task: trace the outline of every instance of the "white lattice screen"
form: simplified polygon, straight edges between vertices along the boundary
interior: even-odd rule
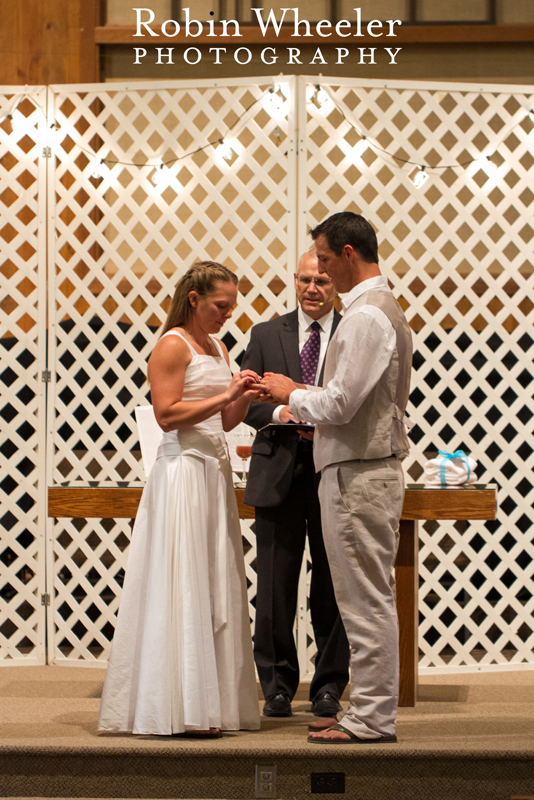
[[[334,211],[354,209],[369,217],[379,232],[381,262],[408,314],[417,346],[410,412],[415,422],[413,455],[406,466],[411,480],[418,481],[427,452],[462,447],[479,460],[479,481],[500,484],[500,511],[496,523],[426,523],[421,526],[421,667],[435,669],[532,663],[532,595],[531,470],[534,450],[530,407],[532,372],[532,189],[532,98],[523,87],[479,87],[322,81],[330,98],[323,106],[314,91],[317,79],[286,79],[273,105],[272,78],[215,83],[61,86],[48,89],[48,124],[55,123],[48,162],[49,246],[49,332],[48,482],[139,480],[141,476],[133,407],[146,401],[145,365],[178,276],[196,258],[214,258],[230,265],[239,276],[242,296],[225,338],[234,360],[244,351],[250,326],[294,306],[291,278],[297,253],[309,247],[306,229]],[[38,551],[37,531],[43,532],[44,430],[31,424],[36,413],[43,416],[44,323],[44,303],[34,305],[45,284],[36,280],[45,211],[31,219],[31,211],[44,201],[44,159],[32,139],[21,148],[0,128],[2,178],[13,194],[0,194],[4,255],[0,269],[9,286],[1,313],[7,371],[2,370],[4,439],[0,451],[7,473],[1,522],[3,530],[0,632],[11,656],[42,659],[35,626],[44,579],[44,553]],[[48,618],[50,660],[102,664],[109,650],[130,532],[126,521],[61,520],[49,525],[47,560],[53,606]],[[376,147],[427,167],[431,179],[417,191],[402,164]],[[253,529],[243,523],[250,600],[255,592]],[[309,620],[298,645],[305,672],[312,670],[313,641]],[[222,137],[231,139],[231,161],[221,160],[214,146],[186,155]],[[157,187],[150,179],[157,165],[183,155]],[[460,163],[496,151],[494,156],[457,169],[433,170],[431,165]],[[103,178],[91,177],[101,158],[124,163],[102,166]],[[30,120],[40,112],[32,106],[23,112]],[[14,444],[24,453],[24,476]],[[36,176],[27,186],[17,175]],[[354,128],[369,137],[363,143]]]
[[[2,289],[0,304],[0,342],[1,346],[0,397],[0,660],[6,663],[43,663],[45,652],[44,609],[41,605],[41,595],[45,592],[44,550],[45,486],[45,385],[42,381],[42,372],[46,367],[46,275],[45,180],[46,160],[43,156],[43,137],[46,133],[45,119],[40,109],[46,106],[46,90],[38,87],[3,87],[0,91],[0,207],[0,278]]]
[[[532,396],[534,194],[532,190],[534,125],[527,112],[533,107],[533,93],[504,87],[430,86],[424,83],[386,86],[373,81],[321,81],[329,98],[316,96],[316,79],[300,79],[300,95],[307,91],[308,102],[300,107],[300,124],[307,129],[303,151],[309,168],[299,171],[299,207],[306,210],[310,227],[334,211],[353,210],[368,216],[378,230],[381,264],[406,312],[413,331],[415,349],[410,414],[416,425],[411,435],[414,450],[406,466],[410,481],[419,481],[427,453],[462,448],[477,459],[479,483],[498,483],[500,507],[496,523],[422,523],[420,538],[420,666],[440,668],[497,664],[521,665],[533,661],[532,528],[533,449]],[[415,169],[398,158],[426,166],[431,178],[418,190],[407,176]],[[481,160],[455,169],[431,169],[437,165],[457,165],[482,156]]]
[[[57,277],[50,299],[56,336],[52,359],[56,366],[53,481],[141,479],[134,407],[147,401],[146,364],[179,276],[198,258],[223,261],[239,275],[241,300],[224,338],[233,359],[244,351],[250,325],[287,310],[287,275],[294,262],[294,228],[289,210],[295,206],[295,155],[288,131],[293,131],[294,80],[282,86],[278,109],[273,107],[272,79],[259,85],[250,79],[221,85],[210,82],[135,87],[53,87],[50,107],[56,126],[54,189],[57,204],[51,226]],[[55,647],[54,659],[107,659],[120,593],[129,529],[125,521],[60,520],[53,535]],[[251,599],[255,596],[254,537],[250,525],[244,525]],[[165,184],[153,185],[154,166],[196,151],[193,155],[168,164]],[[217,141],[222,137],[233,149],[229,160],[220,157]],[[108,160],[101,179],[92,177],[96,158]]]

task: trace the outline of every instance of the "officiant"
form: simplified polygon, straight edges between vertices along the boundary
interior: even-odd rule
[[[255,507],[255,528],[257,547],[257,584],[254,653],[257,670],[265,700],[263,715],[274,717],[292,716],[291,703],[299,684],[299,663],[293,631],[297,604],[298,583],[307,534],[312,564],[310,595],[310,610],[317,652],[309,696],[315,716],[333,717],[340,709],[340,699],[348,681],[349,646],[336,603],[322,535],[320,509],[317,489],[320,477],[314,470],[312,432],[289,427],[264,427],[279,421],[279,407],[253,402],[244,421],[258,430],[253,446],[245,502]],[[301,257],[295,277],[298,308],[290,313],[252,327],[250,342],[241,365],[243,369],[284,374],[300,384],[322,386],[324,361],[329,342],[341,318],[334,306],[336,291],[328,275],[319,273],[316,254],[313,249]]]

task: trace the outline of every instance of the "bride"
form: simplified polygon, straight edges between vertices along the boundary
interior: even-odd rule
[[[253,661],[241,533],[225,434],[243,420],[251,400],[259,397],[259,376],[249,369],[231,376],[228,353],[223,343],[214,337],[230,317],[237,298],[237,278],[228,268],[214,262],[201,262],[191,267],[178,283],[163,333],[149,358],[148,373],[155,416],[164,434],[140,503],[130,545],[126,576],[99,714],[98,730],[191,737],[218,738],[221,730],[259,729],[259,709]]]

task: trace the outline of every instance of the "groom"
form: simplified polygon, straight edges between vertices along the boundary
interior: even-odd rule
[[[261,381],[276,402],[289,404],[281,412],[281,420],[305,419],[317,424],[314,443],[315,466],[321,471],[320,493],[323,530],[336,596],[351,648],[350,707],[338,725],[333,718],[328,730],[311,733],[307,740],[313,743],[357,744],[396,742],[395,728],[398,697],[398,629],[395,596],[394,564],[399,540],[399,523],[404,499],[404,480],[401,462],[410,449],[404,421],[409,392],[412,353],[411,330],[379,267],[376,235],[370,223],[357,213],[343,212],[331,216],[311,231],[319,262],[319,272],[331,278],[337,291],[345,294],[343,301],[344,315],[328,352],[323,390],[313,392],[282,375],[265,374]]]

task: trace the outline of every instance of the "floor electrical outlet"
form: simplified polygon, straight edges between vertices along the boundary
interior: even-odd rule
[[[276,798],[276,766],[264,766],[256,765],[255,778],[255,798]]]
[[[311,793],[345,793],[345,773],[311,773]]]

